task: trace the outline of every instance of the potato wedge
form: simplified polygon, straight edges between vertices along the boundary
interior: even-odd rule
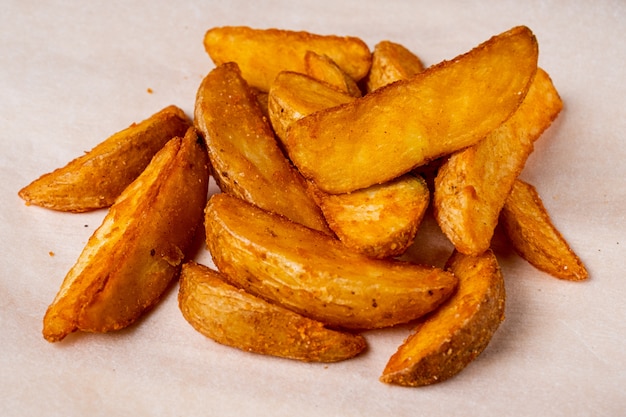
[[[309,182],[309,190],[322,212],[330,228],[346,246],[374,258],[385,258],[399,255],[411,244],[430,198],[428,188],[415,177],[408,175],[381,185],[376,185],[350,193],[331,195],[320,190],[313,184]],[[278,137],[285,133],[291,123],[313,112],[351,101],[352,97],[338,92],[324,83],[303,74],[291,72],[281,72],[272,85],[269,95],[269,111],[271,120]]]
[[[214,69],[204,78],[197,92],[194,123],[206,141],[215,179],[222,191],[235,195],[263,208],[284,215],[294,221],[331,234],[320,210],[307,192],[305,181],[287,159],[280,148],[268,120],[264,117],[256,96],[243,78],[236,63],[226,63]]]
[[[478,255],[490,247],[491,240],[498,221],[499,214],[509,194],[515,180],[521,172],[534,147],[534,143],[560,113],[563,104],[548,74],[539,68],[528,93],[520,106],[513,116],[475,145],[454,153],[440,168],[436,178],[433,203],[435,217],[443,232],[460,252],[471,255]]]
[[[207,198],[209,169],[206,148],[191,127],[182,139],[177,137],[169,141],[155,156],[143,173],[126,188],[110,209],[102,224],[90,238],[75,264],[67,274],[56,297],[45,313],[43,335],[50,342],[60,341],[73,331],[105,332],[120,329],[131,324],[145,311],[156,303],[179,272],[181,264],[192,241],[196,228],[201,225],[203,209]]]
[[[492,251],[489,250],[478,256],[468,256],[455,251],[445,267],[459,278],[458,289],[452,297],[425,319],[390,358],[380,378],[382,382],[406,386],[422,386],[444,381],[459,373],[485,349],[504,318],[506,297],[504,282],[497,260]]]
[[[330,227],[343,244],[352,249],[373,258],[385,258],[397,256],[405,252],[412,243],[430,201],[430,192],[423,177],[406,174],[386,184],[372,186],[346,194],[327,194],[312,187],[312,191]]]
[[[307,32],[275,29],[257,29],[240,26],[213,27],[205,34],[204,45],[208,54],[217,66],[227,62],[236,62],[241,69],[242,75],[251,86],[267,91],[278,73],[285,70],[305,73],[304,56],[308,50],[330,57],[344,72],[357,81],[361,79],[368,73],[371,63],[371,53],[368,46],[359,38],[312,34]]]
[[[157,151],[161,149],[167,141],[176,136],[183,136],[192,123],[182,110],[174,106],[168,106],[145,120],[114,134],[85,154],[73,160],[66,165],[42,176],[20,190],[18,194],[26,203],[60,211],[83,212],[111,206],[115,200],[128,185],[143,171]]]
[[[284,71],[279,73],[270,88],[268,96],[268,112],[271,123],[277,137],[281,139],[285,138],[288,127],[295,121],[317,111],[353,101],[354,97],[346,93],[333,88],[326,83],[304,74],[290,71]]]
[[[244,291],[226,283],[218,272],[200,264],[190,261],[182,266],[178,299],[180,309],[184,317],[196,330],[219,343],[246,351],[309,362],[336,362],[354,357],[366,348],[366,340],[360,335],[327,329],[322,323],[302,316],[277,305],[269,303]]]
[[[361,97],[362,93],[355,80],[343,71],[332,59],[325,55],[320,55],[313,51],[307,51],[305,55],[305,70],[306,74],[314,78],[327,83],[354,97]]]
[[[531,31],[525,27],[516,27],[487,41],[469,52],[454,59],[431,67],[408,80],[396,82],[344,105],[316,112],[295,122],[290,127],[284,145],[291,159],[305,177],[311,180],[322,190],[334,194],[352,191],[388,181],[436,158],[474,144],[500,125],[513,114],[524,98],[537,69],[537,42]]]
[[[400,44],[385,40],[376,44],[372,53],[372,64],[369,72],[365,80],[366,89],[368,93],[393,82],[408,79],[420,72],[424,71],[424,66],[420,58],[405,47]]]
[[[570,247],[562,235],[553,224],[547,211],[535,187],[528,183],[518,179],[514,184],[501,212],[500,221],[515,250],[523,258],[538,269],[558,278],[573,281],[579,281],[588,279],[588,272],[585,266],[578,256]]]
[[[354,329],[381,328],[412,320],[433,310],[454,291],[456,284],[455,276],[436,268],[389,260],[375,260],[348,249],[337,239],[292,222],[285,218],[261,209],[233,196],[221,193],[210,197],[205,214],[205,222],[207,246],[218,269],[232,285],[303,315],[333,326]]]

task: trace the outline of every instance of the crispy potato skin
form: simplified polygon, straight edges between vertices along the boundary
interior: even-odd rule
[[[426,184],[415,177],[408,175],[381,185],[376,185],[350,193],[331,195],[320,190],[309,181],[309,194],[313,197],[320,208],[330,228],[346,246],[373,258],[386,258],[401,254],[412,242],[430,198]],[[284,136],[289,126],[294,122],[309,114],[355,100],[352,96],[342,93],[322,82],[303,74],[285,71],[278,75],[269,92],[269,109],[270,119],[278,137]]]
[[[310,188],[330,227],[345,246],[371,257],[381,259],[398,256],[405,252],[413,241],[430,201],[430,192],[424,179],[413,175],[407,174],[385,184],[372,186],[346,194],[328,194],[317,190],[314,186]]]
[[[357,82],[368,73],[371,63],[371,53],[368,47],[361,39],[354,37],[343,37],[332,35],[320,35],[306,32],[275,29],[257,29],[241,26],[212,27],[205,35],[204,42],[205,49],[213,61],[218,66],[227,62],[236,62],[241,69],[243,76],[250,85],[264,91],[268,91],[272,82],[279,72],[285,70],[306,73],[304,55],[310,50],[329,57],[344,71]]]
[[[292,222],[281,216],[265,211],[242,200],[226,194],[216,194],[210,198],[205,213],[205,222],[207,245],[216,266],[231,284],[242,288],[250,293],[281,305],[293,311],[335,327],[355,329],[379,328],[410,321],[433,310],[453,292],[457,281],[453,275],[435,267],[415,265],[396,261],[375,260],[348,249],[337,239]]]
[[[306,190],[306,183],[302,177],[286,158],[279,146],[269,123],[260,108],[257,97],[242,77],[236,63],[226,63],[214,69],[204,78],[197,92],[194,123],[205,138],[216,181],[223,192],[235,195],[263,208],[280,214],[314,229],[330,233],[321,212]]]
[[[372,53],[372,64],[369,73],[365,79],[365,83],[367,92],[371,92],[379,88],[399,80],[409,79],[418,73],[423,71],[425,67],[419,57],[400,44],[385,40],[376,44]]]
[[[459,278],[459,285],[456,293],[434,312],[426,318],[398,349],[388,362],[380,378],[382,382],[406,386],[422,386],[444,381],[459,373],[485,349],[500,324],[504,319],[506,299],[504,281],[496,258],[492,251],[489,250],[478,256],[468,256],[455,251],[445,267]]]
[[[168,106],[145,120],[114,134],[85,154],[73,160],[66,165],[42,176],[19,191],[19,196],[29,205],[36,205],[57,211],[83,212],[111,206],[124,189],[143,171],[153,157],[171,138],[184,135],[191,123],[182,110],[175,106]]]
[[[180,279],[179,306],[184,317],[196,330],[219,343],[246,351],[309,362],[336,362],[354,357],[366,348],[366,340],[360,335],[326,329],[322,323],[302,316],[284,308],[267,302],[226,283],[218,272],[200,264],[191,261],[183,265]]]
[[[334,194],[348,192],[390,180],[438,157],[474,144],[510,117],[523,100],[537,69],[538,46],[535,37],[527,27],[517,27],[495,37],[451,61],[446,61],[429,68],[410,79],[396,82],[346,104],[314,113],[293,123],[290,127],[284,144],[291,159],[305,177],[311,180],[322,190]]]
[[[76,263],[67,274],[57,295],[45,314],[43,335],[50,342],[59,341],[73,331],[105,332],[126,327],[157,302],[176,276],[197,228],[202,223],[202,215],[207,196],[209,169],[206,148],[191,127],[184,138],[173,138],[155,156],[144,172],[123,192],[109,211],[102,224],[91,237]]]
[[[553,224],[547,211],[535,187],[528,183],[518,179],[515,183],[500,215],[500,221],[515,250],[523,258],[538,269],[558,278],[573,281],[581,281],[588,279],[588,272],[584,264],[573,250],[569,246],[566,240]]]
[[[534,147],[534,143],[551,124],[561,111],[563,103],[548,74],[539,68],[527,95],[517,111],[504,123],[475,145],[455,153],[440,168],[435,181],[434,204],[434,213],[440,227],[458,251],[471,255],[477,255],[489,248],[494,231],[498,222],[499,214],[510,192],[514,182],[522,170]]]

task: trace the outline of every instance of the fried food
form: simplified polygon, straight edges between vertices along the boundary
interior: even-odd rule
[[[548,74],[539,68],[530,88],[523,102],[513,116],[475,145],[455,153],[440,168],[435,181],[434,204],[434,213],[440,227],[458,251],[471,255],[478,255],[490,247],[491,240],[498,221],[499,214],[509,194],[515,180],[521,172],[534,147],[534,143],[551,124],[561,111],[563,104]]]
[[[382,259],[401,255],[412,243],[428,206],[430,198],[430,192],[424,179],[409,173],[388,183],[372,186],[346,194],[328,194],[320,191],[313,187],[311,189],[330,227],[345,246],[370,257]]]
[[[468,256],[455,251],[445,267],[459,279],[458,288],[454,295],[424,320],[399,348],[389,360],[380,378],[382,382],[407,386],[422,386],[444,381],[459,373],[485,349],[504,318],[506,299],[504,281],[496,257],[490,249],[478,256]]]
[[[302,177],[286,158],[280,149],[269,122],[264,116],[256,96],[243,78],[236,63],[226,63],[214,69],[204,78],[197,92],[194,123],[204,137],[206,142],[215,180],[223,192],[235,195],[263,208],[280,214],[314,229],[330,233],[321,211],[306,191],[306,183]]]
[[[231,284],[244,289],[250,293],[333,327],[356,329],[380,328],[410,321],[433,310],[455,290],[457,280],[454,275],[434,267],[417,265],[391,260],[375,260],[348,249],[337,239],[292,222],[285,218],[263,210],[235,197],[223,193],[213,195],[209,200],[205,213],[205,222],[207,246],[218,269]]]
[[[226,283],[217,271],[191,261],[183,265],[180,280],[179,305],[184,317],[196,330],[219,343],[246,351],[309,362],[336,362],[354,357],[366,348],[366,340],[360,335],[327,329],[322,323],[302,316],[277,305],[269,303],[246,292]]]
[[[354,97],[361,97],[362,93],[355,80],[342,70],[332,59],[325,55],[318,54],[313,51],[307,51],[305,55],[305,70],[306,74],[314,78],[327,83],[332,86]]]
[[[268,113],[271,124],[278,138],[284,139],[288,128],[293,122],[317,111],[353,101],[354,97],[345,92],[340,91],[319,80],[305,74],[288,71],[284,71],[279,73],[270,88],[268,96]]]
[[[331,195],[320,190],[313,184],[309,182],[309,190],[322,212],[330,228],[346,246],[374,258],[385,258],[399,255],[412,243],[430,198],[430,193],[425,183],[416,177],[409,174],[381,185],[376,185],[350,193]],[[292,72],[281,72],[272,85],[269,95],[269,109],[270,119],[278,136],[284,135],[289,126],[295,121],[307,115],[320,110],[352,101],[353,97],[339,92],[325,84],[306,75]]]
[[[403,386],[426,386],[455,376],[484,351],[503,319],[506,297],[502,274],[490,244],[495,227],[501,223],[516,250],[535,267],[566,280],[586,280],[587,269],[553,225],[535,189],[517,178],[538,138],[564,106],[548,74],[537,66],[538,46],[529,28],[521,26],[495,36],[465,54],[425,69],[419,57],[400,44],[382,40],[371,52],[361,39],[282,30],[230,26],[210,29],[204,36],[205,49],[216,65],[201,82],[196,97],[193,126],[181,110],[173,106],[111,137],[82,158],[34,182],[19,193],[29,203],[60,210],[83,211],[98,207],[83,197],[93,191],[99,204],[114,204],[64,280],[44,319],[43,337],[54,343],[75,331],[106,332],[128,326],[161,298],[163,292],[180,273],[178,301],[182,315],[196,330],[219,343],[250,352],[309,362],[336,362],[356,356],[366,348],[366,340],[354,331],[388,327],[417,321],[417,328],[390,358],[379,380]],[[412,244],[434,190],[434,217],[455,248],[444,269],[408,262],[422,246]],[[187,252],[204,215],[206,245],[217,270],[197,264]],[[207,203],[208,182],[211,171],[222,193],[213,193]],[[109,177],[119,190],[108,184],[98,190],[99,177]],[[441,247],[427,235],[423,241],[440,253]]]
[[[506,201],[500,216],[500,221],[516,252],[536,268],[558,278],[573,281],[579,281],[588,279],[588,272],[585,266],[576,253],[570,248],[568,243],[553,223],[535,187],[528,183],[518,179],[514,183],[510,194]]]
[[[161,149],[167,141],[176,136],[183,136],[192,123],[182,110],[174,106],[168,106],[145,120],[114,134],[85,154],[73,160],[66,165],[42,176],[20,190],[18,194],[26,203],[60,211],[83,212],[111,206],[115,200],[128,185],[143,171],[157,151]]]
[[[292,71],[305,73],[305,55],[309,50],[329,57],[346,73],[357,82],[368,73],[371,63],[371,53],[368,46],[360,38],[315,34],[306,32],[275,29],[257,29],[240,26],[213,27],[205,34],[204,45],[209,56],[217,66],[229,62],[235,62],[239,65],[244,79],[252,86],[267,92],[277,74],[282,71]]]
[[[178,272],[198,226],[202,224],[202,215],[207,196],[209,170],[206,148],[191,127],[183,138],[173,138],[158,152],[143,173],[126,188],[110,209],[102,224],[90,238],[75,264],[67,274],[56,297],[47,310],[44,319],[43,335],[50,342],[60,341],[73,331],[104,332],[120,329],[132,323],[159,300]]]
[[[425,67],[419,57],[400,44],[385,40],[376,44],[372,53],[372,64],[369,72],[365,80],[366,89],[368,93],[396,81],[408,79],[423,71]]]
[[[531,31],[525,27],[517,27],[491,39],[467,53],[456,58],[431,67],[408,80],[396,82],[344,105],[316,112],[293,123],[290,127],[284,144],[291,159],[305,177],[311,180],[322,190],[332,194],[348,192],[393,179],[428,161],[476,143],[511,116],[523,100],[537,69],[537,42]]]

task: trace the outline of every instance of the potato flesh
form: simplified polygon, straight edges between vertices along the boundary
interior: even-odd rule
[[[537,68],[537,42],[531,31],[525,27],[517,27],[493,38],[454,60],[431,67],[409,80],[394,83],[347,104],[314,113],[294,123],[290,127],[284,144],[291,159],[305,177],[311,180],[322,190],[331,193],[347,192],[388,181],[436,158],[474,144],[500,125],[516,110],[525,96]]]
[[[206,200],[209,170],[206,149],[192,128],[183,138],[173,138],[157,153],[144,172],[126,188],[104,218],[102,225],[92,235],[75,264],[67,274],[57,295],[45,314],[43,335],[50,342],[59,341],[73,331],[107,332],[125,327],[133,322],[147,309],[156,303],[178,272],[186,251],[191,243],[195,230],[202,222],[202,211]]]
[[[578,256],[569,246],[566,240],[553,224],[547,211],[535,187],[528,183],[518,179],[515,183],[501,213],[500,220],[515,250],[526,260],[538,269],[558,278],[573,281],[579,281],[588,279],[588,272],[585,266]]]
[[[423,178],[407,174],[393,181],[344,194],[329,194],[315,191],[318,203],[330,227],[345,246],[371,257],[380,259],[397,256],[405,252],[412,243],[430,201],[430,192]]]
[[[533,144],[548,127],[561,111],[563,104],[547,73],[539,69],[523,102],[513,116],[477,144],[453,154],[440,169],[435,181],[434,206],[435,217],[442,230],[460,252],[471,255],[477,255],[489,248],[500,212],[515,181],[533,150]]]
[[[168,106],[145,120],[114,134],[85,154],[71,161],[65,166],[43,175],[19,191],[19,195],[26,203],[60,211],[83,212],[111,206],[124,189],[143,171],[153,157],[172,137],[184,135],[191,123],[182,110],[174,106]]]
[[[408,79],[424,70],[424,66],[419,57],[400,44],[389,41],[382,41],[375,45],[372,55],[372,64],[365,83],[368,93],[396,81]]]
[[[236,62],[241,69],[243,76],[250,85],[264,91],[268,91],[277,74],[282,71],[293,71],[305,73],[304,55],[310,50],[330,58],[351,77],[358,81],[366,75],[371,65],[371,53],[368,47],[362,40],[355,37],[347,37],[313,34],[308,32],[273,29],[256,29],[239,26],[212,27],[205,35],[204,45],[207,52],[217,66],[227,62]]]
[[[434,267],[409,264],[398,261],[375,260],[349,250],[336,239],[292,222],[227,194],[217,194],[210,197],[205,214],[206,239],[208,248],[219,271],[234,285],[262,298],[272,301],[300,314],[333,326],[356,329],[387,327],[412,320],[433,310],[454,291],[457,279],[452,275]]]
[[[204,137],[206,141],[215,179],[222,191],[235,195],[263,208],[280,214],[314,229],[330,233],[321,212],[306,190],[306,184],[303,178],[291,165],[282,152],[268,122],[259,106],[256,96],[242,77],[236,63],[226,63],[212,70],[203,80],[198,90],[195,108],[195,124]]]
[[[409,386],[423,386],[443,381],[459,373],[484,350],[504,318],[505,304],[505,292],[504,281],[493,251],[489,250],[478,256],[468,256],[455,251],[445,267],[459,278],[459,285],[455,294],[451,297],[431,315],[426,318],[398,349],[388,362],[380,379],[386,383]]]
[[[268,110],[270,121],[278,138],[285,138],[288,127],[295,121],[317,111],[353,101],[354,97],[344,92],[335,89],[319,80],[315,79],[308,75],[289,71],[279,73],[271,86],[268,96]]]
[[[381,185],[376,185],[350,193],[330,195],[310,184],[309,190],[320,208],[330,228],[345,245],[372,258],[385,258],[399,255],[412,243],[430,198],[428,189],[424,182],[413,176],[407,175]],[[351,96],[341,93],[321,82],[303,74],[291,72],[282,72],[277,77],[270,90],[269,97],[269,107],[270,119],[279,138],[287,130],[290,124],[309,114],[353,100]]]
[[[326,329],[322,323],[302,316],[284,308],[267,302],[226,283],[217,271],[193,262],[183,264],[180,280],[179,305],[184,317],[196,330],[219,343],[246,351],[309,362],[336,362],[354,357],[365,349],[366,343],[362,336],[355,334]]]
[[[355,80],[343,71],[332,59],[325,55],[320,55],[312,51],[308,51],[305,55],[305,72],[312,77],[328,84],[354,97],[360,97],[362,94]]]

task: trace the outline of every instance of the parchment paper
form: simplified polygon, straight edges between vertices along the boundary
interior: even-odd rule
[[[105,1],[83,2],[5,0],[0,15],[0,219],[1,235],[0,268],[0,416],[20,416],[207,415],[270,416],[414,416],[618,416],[626,411],[626,333],[624,297],[626,174],[626,71],[626,4],[622,1],[434,1],[266,1]],[[105,335],[75,334],[54,345],[41,338],[42,316],[92,232],[98,227],[105,213],[63,214],[25,205],[16,192],[38,176],[68,162],[115,132],[173,103],[191,115],[197,86],[213,65],[202,46],[203,33],[212,26],[241,25],[306,30],[317,33],[359,36],[372,47],[383,38],[404,44],[430,65],[464,52],[496,34],[521,24],[531,27],[540,43],[540,65],[550,74],[566,105],[562,113],[538,143],[521,176],[536,185],[557,227],[588,266],[590,280],[580,283],[560,281],[534,269],[505,248],[498,252],[507,288],[506,319],[483,354],[456,377],[444,383],[417,389],[389,386],[377,381],[387,360],[410,331],[411,326],[365,333],[370,350],[353,360],[329,365],[309,364],[250,354],[219,345],[196,332],[178,311],[175,285],[155,309],[129,329]],[[440,263],[449,249],[432,224],[425,224],[417,242],[435,242],[415,248],[422,260]],[[198,261],[210,263],[210,257],[199,243]]]

